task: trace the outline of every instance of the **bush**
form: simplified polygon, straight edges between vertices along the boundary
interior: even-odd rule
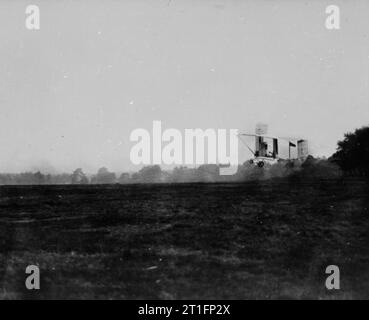
[[[352,133],[346,133],[343,140],[338,142],[337,152],[332,156],[331,160],[339,165],[344,172],[354,175],[362,175],[369,176],[369,127],[364,127],[354,130],[356,131]]]

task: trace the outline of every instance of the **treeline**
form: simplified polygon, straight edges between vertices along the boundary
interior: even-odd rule
[[[12,174],[0,174],[0,185],[29,185],[52,184],[71,184],[71,174],[59,174],[55,175],[47,174],[43,174],[40,172],[33,173],[31,172],[24,172],[26,173]]]
[[[220,168],[216,165],[203,165],[196,168],[178,167],[170,171],[164,171],[157,165],[145,167],[135,173],[123,173],[118,176],[104,167],[99,169],[95,175],[86,175],[80,167],[71,174],[59,174],[55,175],[29,172],[17,174],[0,174],[0,185],[31,185],[54,184],[111,184],[118,183],[122,184],[137,183],[175,183],[198,182],[238,182],[254,180],[289,177],[300,179],[328,179],[340,177],[344,175],[369,177],[369,127],[363,127],[351,133],[346,133],[343,140],[338,142],[336,152],[328,159],[319,159],[309,156],[303,162],[298,160],[282,160],[273,165],[266,165],[262,168],[246,162],[238,167],[235,175],[220,175]]]
[[[339,141],[337,145],[337,150],[330,159],[333,162],[339,165],[345,173],[345,174],[353,176],[362,176],[369,177],[369,127],[368,126],[357,129],[353,132],[346,133],[343,140]]]
[[[335,178],[341,176],[341,170],[336,164],[329,160],[325,159],[316,159],[310,156],[303,162],[297,160],[285,161],[281,161],[276,164],[272,165],[267,164],[262,168],[246,162],[238,167],[236,174],[232,175],[221,175],[219,166],[215,165],[203,165],[196,168],[178,167],[170,171],[163,170],[157,165],[144,167],[136,173],[124,173],[117,175],[104,167],[98,170],[95,175],[86,175],[81,168],[76,169],[72,174],[63,174],[55,175],[29,172],[18,174],[0,174],[0,185],[7,185],[77,184],[109,184],[156,183],[184,183],[207,182],[237,182],[286,177],[290,176],[306,178]]]
[[[110,172],[105,168],[100,168],[96,175],[87,176],[80,167],[71,174],[64,173],[62,174],[44,174],[39,171],[34,173],[32,172],[28,172],[16,174],[0,174],[0,185],[37,185],[60,184],[107,184],[116,183],[121,180],[117,179],[115,173]]]

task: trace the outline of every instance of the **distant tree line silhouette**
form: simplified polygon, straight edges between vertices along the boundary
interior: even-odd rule
[[[330,159],[333,162],[337,163],[340,167],[346,174],[353,175],[365,176],[369,177],[369,127],[364,127],[357,129],[353,132],[347,133],[344,135],[344,139],[338,142],[337,152],[334,153]]]
[[[238,172],[234,175],[220,175],[220,169],[216,164],[202,165],[196,168],[183,167],[177,167],[170,171],[163,171],[159,165],[147,166],[134,173],[122,173],[118,178],[115,173],[111,172],[105,167],[99,169],[96,174],[88,176],[83,172],[82,168],[78,168],[71,174],[63,174],[55,175],[29,172],[17,174],[0,174],[0,185],[38,185],[61,184],[73,184],[77,185],[94,184],[109,184],[156,183],[185,183],[208,182],[238,182],[274,178],[280,178],[295,174],[308,178],[317,177],[335,177],[339,175],[339,169],[326,159],[316,159],[310,156],[303,164],[297,161],[291,161],[278,163],[274,165],[265,165],[264,169],[249,163],[248,161],[238,167]]]
[[[78,168],[71,174],[44,174],[40,172],[28,172],[16,174],[0,174],[0,185],[25,185],[70,184],[111,184],[118,183],[122,184],[137,183],[160,183],[165,182],[169,183],[214,182],[238,182],[264,179],[290,177],[300,179],[333,178],[340,177],[343,171],[346,175],[357,175],[369,177],[369,127],[363,127],[351,133],[346,133],[343,140],[338,142],[337,151],[328,159],[317,159],[310,156],[303,162],[296,160],[282,161],[273,165],[267,165],[262,169],[248,162],[238,166],[238,170],[236,174],[229,176],[223,176],[219,174],[220,170],[218,166],[214,164],[200,166],[196,168],[177,167],[170,171],[163,171],[159,165],[146,166],[134,173],[122,173],[119,177],[105,167],[100,168],[96,174],[88,176],[83,172],[82,168]]]
[[[0,185],[30,185],[53,184],[68,184],[72,183],[70,174],[43,174],[39,171],[35,173],[31,172],[20,173],[18,174],[0,174]]]

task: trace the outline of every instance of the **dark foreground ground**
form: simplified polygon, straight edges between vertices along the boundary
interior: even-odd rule
[[[364,182],[352,180],[348,182],[331,181],[321,182],[265,182],[238,184],[218,184],[69,186],[0,187],[0,299],[26,298],[169,299],[275,299],[279,298],[316,299],[344,299],[369,298],[369,188]],[[25,291],[25,267],[30,264],[39,265],[41,272],[41,291]],[[325,267],[330,264],[339,265],[341,273],[341,290],[329,291],[325,288]]]

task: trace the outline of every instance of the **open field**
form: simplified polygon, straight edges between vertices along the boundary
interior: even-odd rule
[[[294,182],[283,180],[237,184],[192,184],[56,186],[0,186],[0,299],[24,298],[29,299],[35,298],[190,299],[285,299],[342,299],[369,298],[369,186],[361,180],[312,182]],[[37,264],[41,271],[41,291],[25,291],[25,267],[30,264]],[[325,267],[330,264],[339,265],[341,273],[341,290],[329,291],[325,288]]]

